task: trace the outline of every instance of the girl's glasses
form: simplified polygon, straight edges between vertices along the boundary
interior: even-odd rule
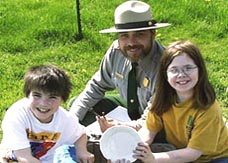
[[[173,67],[168,69],[167,72],[168,73],[172,74],[173,75],[179,75],[181,73],[187,74],[188,75],[192,73],[192,72],[197,68],[199,67],[191,65],[187,65],[185,66],[177,68],[179,67]]]

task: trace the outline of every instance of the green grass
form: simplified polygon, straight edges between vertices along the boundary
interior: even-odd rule
[[[95,71],[99,68],[99,64],[105,52],[111,43],[116,37],[115,34],[99,34],[99,30],[113,26],[113,15],[115,7],[124,1],[118,0],[113,1],[107,0],[81,0],[81,12],[83,39],[79,41],[76,39],[78,33],[76,15],[76,4],[75,0],[27,0],[23,1],[17,0],[1,0],[0,5],[0,83],[1,90],[0,95],[0,101],[1,120],[7,108],[15,101],[23,97],[22,89],[24,72],[31,66],[39,64],[43,64],[52,63],[66,70],[70,76],[74,85],[71,97],[80,93],[84,88],[87,82]],[[228,63],[227,50],[228,36],[228,12],[227,8],[228,4],[228,0],[181,0],[177,1],[169,0],[143,0],[152,5],[153,15],[158,22],[170,22],[172,26],[158,30],[156,39],[164,45],[176,40],[190,40],[199,45],[206,62],[211,81],[216,91],[218,99],[223,109],[224,116],[228,119],[228,81],[227,77],[228,71],[227,67]]]

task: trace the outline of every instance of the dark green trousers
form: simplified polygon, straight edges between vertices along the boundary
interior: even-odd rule
[[[102,115],[102,113],[104,113],[106,114],[114,109],[118,106],[122,106],[126,108],[127,106],[127,102],[120,97],[120,95],[116,94],[109,94],[111,95],[107,95],[95,105],[92,109],[97,113],[100,115]],[[96,121],[96,119],[95,115],[91,112],[89,111],[84,118],[80,123],[86,126],[87,126],[92,123]],[[75,98],[71,99],[68,106],[70,107],[73,102],[77,97],[73,97]]]

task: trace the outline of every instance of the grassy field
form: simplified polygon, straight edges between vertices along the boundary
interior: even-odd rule
[[[76,2],[72,0],[26,0],[22,1],[16,0],[1,0],[0,5],[0,89],[0,122],[3,117],[5,111],[15,101],[23,97],[22,89],[24,72],[31,66],[39,64],[45,64],[49,63],[54,64],[66,70],[72,79],[74,86],[71,97],[78,94],[84,89],[85,85],[95,71],[99,68],[99,64],[105,52],[111,43],[117,36],[113,34],[99,34],[99,30],[113,26],[113,15],[115,7],[124,1],[120,0],[111,1],[109,0],[80,0],[83,39],[78,41],[77,37],[78,31],[77,27]],[[210,77],[210,79],[216,91],[218,99],[223,109],[224,116],[228,119],[228,80],[227,73],[228,58],[227,49],[228,39],[227,35],[228,31],[228,12],[227,8],[228,4],[228,0],[180,0],[176,1],[170,0],[143,0],[152,6],[153,14],[154,18],[159,22],[170,22],[172,26],[158,30],[156,39],[164,45],[176,40],[190,40],[196,43],[200,48],[205,59]]]

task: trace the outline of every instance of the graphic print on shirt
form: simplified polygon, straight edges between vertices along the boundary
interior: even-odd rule
[[[188,140],[191,138],[191,133],[194,126],[194,118],[190,115],[187,122],[186,128],[187,134],[186,132]]]
[[[44,155],[55,145],[57,141],[60,137],[61,133],[56,133],[44,132],[36,133],[28,129],[25,131],[27,132],[27,136],[30,142],[32,153],[32,155],[38,159]]]

